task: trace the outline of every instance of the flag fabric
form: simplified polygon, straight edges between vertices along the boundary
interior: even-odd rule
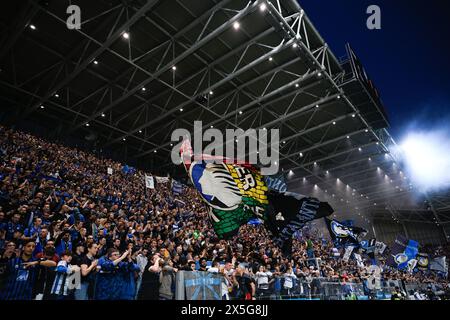
[[[333,210],[329,205],[314,198],[309,198],[299,195],[286,192],[282,193],[269,189],[259,169],[252,165],[245,163],[237,163],[231,159],[214,157],[209,155],[193,155],[189,140],[185,139],[180,150],[184,166],[188,173],[193,185],[210,208],[209,212],[213,227],[219,239],[230,239],[238,233],[240,226],[247,223],[252,219],[257,218],[263,220],[265,227],[272,231],[273,241],[279,245],[284,253],[290,254],[293,234],[302,228],[308,222],[314,219],[332,214]],[[215,159],[214,163],[206,160]]]
[[[447,275],[448,271],[448,266],[446,262],[446,256],[439,256],[441,257],[436,257],[431,260],[430,262],[429,269],[432,270],[439,272],[441,272]]]
[[[154,181],[153,176],[149,175],[145,175],[145,180],[146,188],[154,189]]]
[[[415,259],[410,259],[407,263],[407,269],[409,273],[413,273],[415,268],[417,264],[417,260]]]
[[[345,250],[344,256],[343,257],[343,261],[348,262],[349,259],[355,247],[353,246],[347,246]]]
[[[161,183],[162,184],[167,183],[171,182],[170,181],[169,177],[164,177],[157,176],[153,177],[155,178],[157,183]]]
[[[286,192],[287,190],[287,186],[284,175],[280,174],[281,175],[273,176],[266,176],[265,175],[264,180],[269,190],[274,190],[280,192]]]
[[[258,218],[252,218],[254,219],[250,219],[248,222],[249,225],[259,225],[263,223],[263,221]]]
[[[419,253],[416,258],[417,260],[417,267],[419,270],[424,271],[428,270],[429,266],[429,259],[428,254],[424,253]]]
[[[356,226],[350,227],[344,225],[338,221],[333,219],[333,220],[326,218],[325,217],[325,221],[331,237],[333,241],[337,247],[349,244],[359,246],[360,242],[358,240],[359,235],[368,232],[364,229]]]
[[[172,192],[174,195],[178,195],[182,194],[183,188],[183,184],[174,179],[172,179]]]
[[[187,204],[183,201],[178,199],[175,199],[175,201],[178,207],[181,208],[185,207],[186,205]]]
[[[364,264],[362,258],[360,254],[354,253],[354,256],[357,263],[357,266],[361,268],[364,268]]]
[[[348,227],[353,227],[354,225],[354,220],[350,220],[352,219],[348,220],[345,220],[341,221],[341,225],[342,224]]]
[[[110,167],[107,168],[107,173],[108,175],[112,175],[113,173],[113,169]]]
[[[400,270],[405,270],[408,266],[408,260],[415,259],[418,253],[418,242],[414,240],[409,240],[400,234],[395,241],[395,242],[391,249],[391,256],[387,260],[387,264],[393,267],[397,267]]]
[[[388,246],[384,243],[379,241],[377,241],[375,247],[375,252],[376,254],[380,254],[380,255],[384,253],[384,252],[387,247]]]
[[[360,240],[359,246],[360,244],[360,248],[363,248],[361,249],[366,250],[368,248],[369,242],[368,240],[362,240],[361,242]]]
[[[122,172],[125,174],[129,174],[131,175],[135,173],[136,171],[137,170],[133,167],[126,165],[125,164],[122,168]]]
[[[375,252],[376,240],[375,238],[371,238],[368,242],[368,244],[365,250],[366,254],[372,259],[375,259]]]

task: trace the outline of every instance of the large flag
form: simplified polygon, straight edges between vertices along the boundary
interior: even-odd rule
[[[154,189],[154,183],[153,176],[145,175],[145,180],[146,188]]]
[[[178,195],[182,194],[183,188],[183,187],[182,183],[178,182],[177,180],[173,179],[172,182],[172,193],[176,195]]]
[[[357,246],[361,245],[360,244],[358,238],[359,234],[366,233],[368,231],[362,228],[353,226],[354,227],[349,227],[344,225],[338,221],[333,219],[333,220],[325,218],[326,223],[331,237],[336,246],[340,246],[350,244]]]
[[[448,271],[448,266],[446,262],[446,256],[439,256],[441,257],[436,257],[430,261],[430,265],[429,266],[430,270],[435,270],[433,271],[441,272],[447,275]]]
[[[400,270],[405,270],[408,266],[408,261],[416,258],[418,251],[418,247],[419,245],[417,241],[413,240],[409,240],[400,234],[395,241],[395,242],[391,249],[391,256],[387,259],[387,264],[391,266],[396,267]]]
[[[269,190],[259,169],[252,165],[248,164],[237,163],[231,159],[223,158],[219,159],[210,155],[193,155],[189,140],[185,139],[180,150],[184,165],[194,186],[202,198],[210,208],[210,217],[215,231],[220,239],[229,239],[236,235],[241,225],[248,223],[250,219],[257,218],[262,219],[274,236],[273,241],[279,245],[285,253],[290,254],[293,233],[304,227],[306,223],[312,220],[332,214],[333,210],[329,205],[314,198],[310,198],[287,192],[282,193]],[[215,159],[214,163],[208,160]]]

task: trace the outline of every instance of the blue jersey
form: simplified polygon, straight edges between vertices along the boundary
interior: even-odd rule
[[[7,226],[6,224],[6,231],[7,229],[6,236],[6,240],[10,241],[11,240],[13,239],[14,232],[19,231],[23,231],[23,226],[20,224],[15,224],[11,222],[8,222]]]
[[[62,241],[56,246],[56,253],[60,256],[61,256],[63,252],[68,251],[72,252],[72,243],[71,241],[65,242],[64,240],[60,240]]]
[[[13,258],[8,261],[6,272],[8,278],[5,286],[0,294],[0,300],[31,300],[33,293],[33,286],[35,282],[36,267],[34,266],[25,269],[23,265],[25,261],[20,257],[16,257],[18,258]],[[32,262],[37,260],[31,257],[27,262]]]
[[[134,271],[140,270],[137,264],[125,262],[121,262],[115,266],[113,262],[105,257],[101,257],[99,261],[100,270],[97,275],[97,280],[95,290],[95,300],[130,300],[134,298],[135,294],[135,286]]]

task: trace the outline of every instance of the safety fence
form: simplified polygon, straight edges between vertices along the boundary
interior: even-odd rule
[[[433,290],[438,293],[443,290],[442,286],[438,284],[420,283],[412,283],[404,284],[398,280],[380,281],[380,284],[371,289],[366,285],[362,283],[333,281],[325,278],[314,278],[311,280],[295,280],[290,288],[280,286],[276,290],[272,284],[266,289],[256,289],[256,299],[259,300],[389,300],[393,291],[397,287],[405,293],[407,300],[409,295],[416,291],[424,291],[431,285]],[[235,296],[233,291],[227,291],[223,276],[219,274],[212,274],[208,272],[178,272],[176,280],[176,299],[183,300],[219,300],[224,299],[235,300],[240,298]]]

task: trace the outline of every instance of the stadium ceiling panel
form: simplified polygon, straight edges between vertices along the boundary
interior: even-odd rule
[[[389,124],[380,96],[352,48],[347,44],[347,57],[338,60],[295,0],[251,1],[229,0],[196,1],[184,0],[76,1],[82,10],[82,29],[69,30],[66,25],[67,17],[65,3],[58,1],[30,1],[21,4],[8,4],[13,7],[3,12],[19,12],[15,21],[9,16],[2,16],[2,24],[15,26],[3,34],[1,51],[0,95],[10,121],[28,117],[54,129],[55,134],[93,137],[99,147],[122,150],[128,160],[139,165],[152,163],[152,170],[164,172],[170,171],[171,133],[175,128],[186,128],[192,132],[194,120],[203,120],[203,128],[234,129],[263,128],[280,130],[280,166],[286,175],[292,190],[327,198],[342,213],[356,213],[362,217],[443,224],[450,223],[450,198],[448,194],[434,195],[418,201],[414,196],[414,190],[391,149],[396,146],[387,129]]]

